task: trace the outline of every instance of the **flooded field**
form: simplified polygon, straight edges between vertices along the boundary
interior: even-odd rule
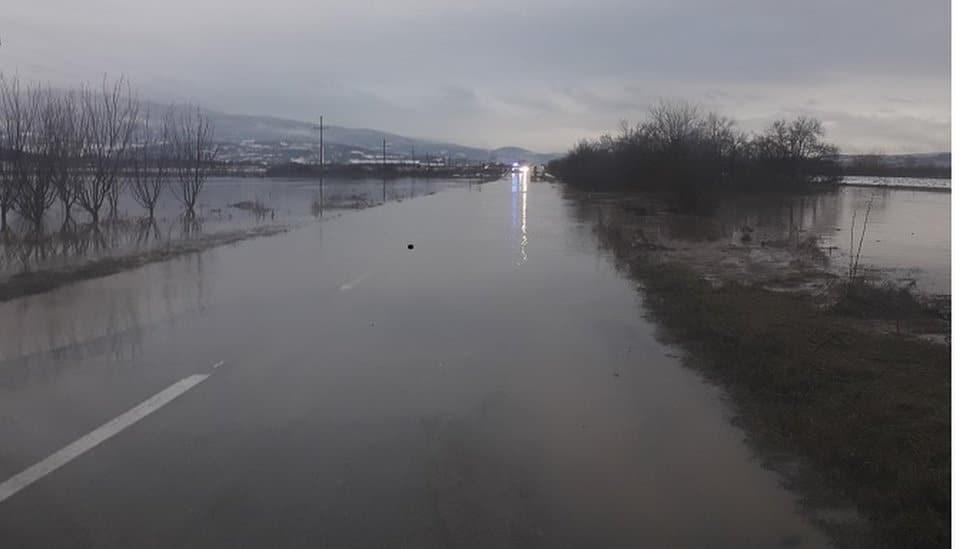
[[[919,540],[948,540],[949,523],[951,295],[933,295],[949,291],[948,193],[846,187],[828,193],[727,195],[696,214],[676,212],[669,197],[644,193],[572,193],[578,218],[592,223],[603,247],[613,251],[616,266],[639,284],[645,301],[663,336],[689,351],[687,363],[727,389],[762,455],[799,454],[816,463],[814,475],[827,471],[830,477],[804,478],[810,471],[791,463],[781,468],[802,494],[815,494],[826,487],[853,499],[883,543],[872,544],[866,531],[838,542],[838,547],[921,547]],[[852,227],[857,241],[865,227],[861,265],[853,282],[846,276]]]
[[[184,218],[177,200],[168,190],[161,195],[154,223],[143,220],[144,212],[127,194],[121,198],[119,220],[105,219],[97,228],[86,223],[87,216],[81,211],[73,213],[73,224],[62,226],[63,212],[53,208],[45,237],[39,240],[22,238],[27,231],[22,222],[16,218],[12,219],[13,234],[0,238],[0,280],[16,273],[74,264],[96,258],[121,255],[149,250],[190,239],[205,239],[209,236],[273,225],[295,225],[321,214],[328,215],[342,210],[361,209],[427,195],[448,187],[469,184],[450,180],[404,179],[394,180],[328,180],[321,191],[317,181],[255,178],[214,178],[205,185],[200,197],[197,217],[191,221]]]
[[[752,194],[723,197],[714,212],[704,216],[665,215],[654,220],[662,236],[675,239],[725,241],[732,244],[760,244],[795,239],[815,238],[828,255],[830,269],[839,274],[847,274],[851,255],[851,229],[853,225],[855,256],[864,228],[864,237],[860,258],[861,268],[866,274],[904,284],[916,283],[919,290],[937,294],[951,294],[951,193],[912,189],[843,186],[833,191],[811,194]]]
[[[947,191],[951,189],[951,179],[943,178],[897,177],[861,176],[846,176],[844,179],[844,185],[859,186],[884,187],[926,189]]]

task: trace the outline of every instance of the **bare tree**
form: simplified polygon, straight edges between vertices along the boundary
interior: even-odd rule
[[[82,156],[84,148],[84,137],[81,131],[80,109],[77,95],[74,91],[70,91],[61,98],[59,125],[57,133],[59,141],[55,150],[56,158],[55,191],[63,213],[62,228],[67,227],[73,223],[72,210],[78,199],[84,175],[82,171]]]
[[[118,219],[119,215],[119,209],[118,207],[120,199],[128,184],[129,180],[124,177],[120,173],[112,178],[107,190],[106,196],[106,200],[109,209],[108,218],[112,220]]]
[[[12,168],[7,157],[9,153],[6,149],[0,147],[0,233],[6,233],[8,229],[8,212],[12,209],[15,193],[15,188],[14,181],[11,170]]]
[[[650,109],[646,120],[639,130],[649,139],[657,145],[666,149],[681,149],[686,148],[698,138],[702,124],[702,112],[696,105],[683,101],[671,100],[673,101],[662,101],[656,106]]]
[[[171,121],[167,124],[172,134],[167,140],[172,142],[178,184],[173,192],[183,205],[186,217],[195,218],[195,207],[204,184],[212,171],[217,149],[213,142],[211,121],[200,109],[188,106],[179,113],[171,116]]]
[[[2,117],[2,134],[0,144],[0,152],[3,156],[0,164],[0,231],[8,231],[8,213],[15,208],[18,196],[30,171],[29,159],[30,149],[30,140],[35,119],[17,77],[6,78],[0,75],[0,117]]]
[[[19,80],[15,77],[11,79],[0,73],[0,233],[6,233],[8,229],[7,215],[13,207],[16,187],[14,173],[12,143],[16,142],[15,134],[16,126],[7,112],[8,96],[12,93],[19,93]]]
[[[774,121],[766,131],[755,139],[754,145],[757,156],[772,165],[783,175],[797,179],[816,168],[818,164],[836,162],[837,151],[836,147],[823,141],[824,131],[822,123],[816,119],[799,117],[793,121],[781,120]]]
[[[155,220],[155,209],[163,189],[168,182],[167,170],[171,162],[172,148],[167,138],[173,135],[173,130],[168,127],[173,121],[172,110],[163,119],[162,129],[153,129],[148,108],[145,112],[145,121],[139,133],[136,145],[133,150],[129,184],[133,197],[139,205],[147,210],[149,220]]]
[[[36,235],[41,233],[47,210],[53,205],[57,197],[55,182],[57,175],[60,158],[62,116],[62,102],[51,89],[44,90],[29,87],[23,97],[27,117],[32,119],[30,132],[27,142],[27,152],[20,181],[20,187],[15,200],[15,210],[30,223]]]
[[[98,224],[103,204],[109,199],[111,208],[110,215],[117,215],[118,198],[121,191],[120,172],[134,133],[138,112],[138,106],[127,80],[123,77],[111,85],[104,78],[101,93],[85,87],[81,92],[82,128],[84,135],[84,155],[87,165],[86,176],[79,188],[78,203],[90,216],[93,223]]]

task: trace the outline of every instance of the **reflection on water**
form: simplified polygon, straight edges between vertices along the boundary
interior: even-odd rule
[[[761,246],[772,243],[796,243],[812,239],[828,254],[828,267],[838,274],[845,273],[849,262],[852,214],[858,214],[854,228],[858,238],[869,201],[871,206],[861,257],[868,273],[905,284],[913,282],[923,291],[940,294],[951,294],[951,194],[907,189],[876,189],[860,187],[842,187],[832,191],[807,194],[759,193],[724,196],[710,215],[687,215],[671,213],[663,203],[656,208],[645,204],[623,206],[623,213],[642,218],[646,223],[646,232],[662,241],[722,242],[742,246]],[[605,223],[604,216],[611,215],[610,210],[598,200],[574,201],[577,218]]]
[[[362,209],[383,204],[383,200],[398,201],[433,194],[439,190],[468,184],[441,180],[355,181],[330,182],[320,191],[316,181],[220,180],[207,189],[207,199],[198,218],[160,216],[154,221],[134,219],[107,220],[99,225],[73,224],[40,237],[24,238],[15,234],[0,236],[0,280],[29,271],[55,269],[95,258],[119,256],[158,248],[224,231],[247,228],[286,219],[299,222],[312,219],[310,204],[324,199],[327,210]],[[105,345],[117,346],[131,331],[207,308],[213,302],[214,274],[206,267],[210,251],[182,256],[110,277],[84,281],[41,294],[0,303],[0,362],[45,352],[109,352]],[[250,209],[215,207],[220,204],[261,204]]]
[[[124,273],[120,276],[95,279],[63,287],[53,291],[0,304],[0,362],[43,352],[73,353],[72,358],[82,358],[85,353],[117,353],[125,334],[157,322],[173,319],[188,312],[205,308],[209,303],[214,285],[213,274],[207,269],[204,254],[192,254],[148,266],[137,273]]]
[[[869,202],[871,207],[860,261],[879,276],[904,283],[914,282],[924,291],[942,294],[951,294],[951,197],[949,193],[896,189],[877,189],[854,187],[842,187],[835,192],[787,197],[739,197],[725,200],[716,216],[723,237],[740,240],[743,227],[754,228],[753,239],[772,240],[816,238],[831,258],[830,264],[835,271],[843,272],[848,266],[851,244],[852,215],[856,213],[857,220],[853,223],[858,239]]]
[[[512,198],[511,202],[512,210],[512,225],[514,238],[519,244],[519,252],[515,264],[519,266],[527,262],[528,257],[527,254],[528,234],[527,229],[527,203],[530,179],[530,172],[527,170],[513,172],[512,177]]]
[[[20,376],[5,395],[81,395],[61,403],[69,410],[108,394],[148,394],[153,376],[160,387],[224,358],[232,366],[205,408],[231,430],[244,428],[242,442],[304,456],[295,479],[321,477],[326,490],[306,490],[314,512],[343,508],[354,516],[402,517],[404,509],[434,510],[432,521],[424,515],[360,545],[383,546],[395,539],[429,540],[430,524],[442,522],[449,533],[472,533],[483,546],[510,546],[514,537],[538,547],[779,547],[783,539],[803,539],[808,547],[827,544],[793,509],[793,499],[752,459],[739,431],[728,427],[719,395],[655,341],[634,287],[606,265],[606,254],[595,247],[589,225],[569,219],[557,185],[517,183],[514,193],[504,179],[477,192],[450,192],[406,205],[346,215],[271,239],[257,239],[0,305],[0,350],[23,337],[20,354],[77,340],[99,355],[86,362],[29,359],[30,368],[0,364],[0,392],[7,376]],[[146,318],[173,318],[171,311],[193,311],[176,322],[139,329]],[[345,514],[323,513],[334,518],[325,527],[344,528]],[[365,523],[345,531],[368,535],[378,530]],[[268,444],[249,434],[284,433]],[[527,223],[529,188],[533,194],[533,223]],[[357,279],[363,283],[347,292],[339,288]],[[127,329],[142,331],[131,337],[113,337]],[[531,231],[532,263],[524,260]],[[419,243],[414,252],[403,249],[406,240]],[[110,365],[109,353],[128,358]],[[332,472],[351,482],[333,484]],[[259,506],[263,493],[244,503]]]
[[[408,179],[390,181],[376,180],[330,180],[320,187],[317,181],[226,178],[210,181],[201,194],[197,216],[192,218],[181,215],[178,203],[167,192],[162,195],[155,219],[150,221],[137,217],[143,214],[137,205],[123,199],[120,208],[123,216],[118,219],[107,219],[97,226],[80,222],[85,216],[76,212],[68,223],[61,223],[64,214],[54,209],[50,212],[49,230],[37,235],[21,220],[15,217],[11,221],[13,230],[0,236],[0,279],[22,272],[61,267],[89,259],[122,255],[165,246],[178,241],[268,224],[287,224],[300,223],[332,210],[359,209],[378,206],[390,201],[400,201],[426,195],[461,183],[442,180]]]
[[[669,237],[684,239],[702,239],[713,240],[724,239],[742,242],[745,231],[751,234],[746,238],[759,243],[770,241],[796,240],[802,235],[821,235],[830,233],[838,224],[840,200],[835,192],[807,195],[758,194],[726,197],[720,202],[714,214],[703,222],[693,216],[670,216],[666,218]]]

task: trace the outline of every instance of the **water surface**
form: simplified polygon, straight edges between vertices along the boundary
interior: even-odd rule
[[[921,291],[939,294],[951,294],[951,193],[912,189],[842,186],[835,190],[816,193],[756,193],[721,197],[714,212],[699,216],[663,215],[662,230],[666,237],[691,240],[723,240],[736,245],[744,244],[741,239],[745,230],[750,230],[750,245],[760,245],[764,242],[814,238],[829,255],[829,268],[841,275],[846,275],[853,255],[860,249],[860,271],[864,274],[906,285],[913,284]],[[851,246],[852,226],[854,242]]]
[[[250,241],[0,304],[0,439],[17,442],[0,448],[0,478],[16,472],[168,384],[221,360],[227,365],[144,427],[118,437],[80,464],[67,467],[43,487],[20,494],[0,509],[0,529],[23,546],[63,544],[65,532],[82,531],[88,539],[133,542],[141,532],[152,532],[159,543],[229,546],[293,545],[444,547],[823,547],[827,544],[774,474],[762,468],[728,418],[720,391],[680,365],[677,350],[657,342],[634,286],[617,271],[587,222],[577,219],[560,186],[515,178],[319,220],[291,233]]]
[[[195,217],[189,220],[170,188],[164,190],[157,205],[155,219],[147,220],[145,210],[127,193],[121,196],[118,219],[104,218],[99,226],[91,225],[87,214],[77,208],[73,208],[71,224],[63,225],[64,214],[58,204],[50,210],[43,238],[32,238],[29,227],[13,213],[11,218],[12,234],[0,236],[0,279],[20,272],[61,267],[97,258],[145,251],[192,239],[201,239],[219,232],[230,232],[262,226],[300,224],[322,215],[331,215],[338,211],[361,209],[420,197],[454,186],[468,186],[467,181],[408,178],[394,180],[330,178],[320,186],[318,181],[308,180],[223,177],[209,179],[200,194]]]

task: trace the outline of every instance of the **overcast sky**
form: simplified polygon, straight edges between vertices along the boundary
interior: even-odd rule
[[[103,73],[127,75],[145,98],[190,101],[225,112],[273,115],[314,121],[321,112],[335,125],[372,128],[478,146],[520,145],[539,151],[563,151],[580,138],[615,130],[620,119],[638,120],[657,98],[684,98],[734,117],[747,129],[759,129],[775,117],[808,114],[825,120],[829,138],[849,152],[930,152],[950,149],[950,0],[569,0],[419,0],[415,1],[249,0],[10,0],[0,14],[0,70],[62,86],[98,80]]]

